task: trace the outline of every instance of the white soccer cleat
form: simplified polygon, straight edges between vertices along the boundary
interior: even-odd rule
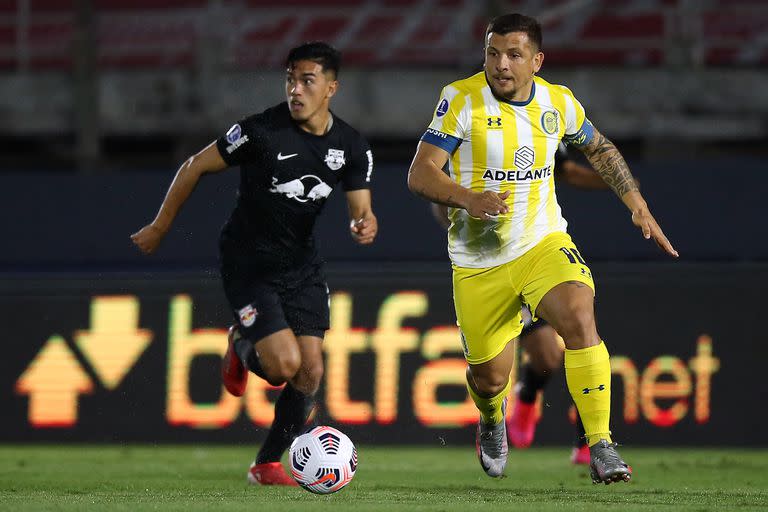
[[[486,474],[492,477],[498,477],[502,476],[506,466],[508,455],[508,445],[505,422],[503,418],[500,423],[493,425],[485,424],[481,419],[478,424],[476,443],[477,452],[480,463]],[[506,398],[502,407],[502,412],[506,412]]]

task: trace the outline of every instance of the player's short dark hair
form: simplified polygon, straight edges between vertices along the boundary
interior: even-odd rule
[[[523,32],[527,34],[529,39],[535,46],[538,51],[542,48],[542,31],[541,26],[535,18],[516,13],[497,16],[491,20],[486,30],[486,43],[489,34],[494,33],[500,35],[504,35],[514,32]]]
[[[292,67],[297,62],[301,60],[307,60],[315,62],[321,65],[323,71],[329,71],[333,72],[334,76],[338,76],[340,68],[341,59],[341,55],[339,51],[327,43],[319,41],[314,41],[303,44],[290,50],[286,59],[286,68]]]

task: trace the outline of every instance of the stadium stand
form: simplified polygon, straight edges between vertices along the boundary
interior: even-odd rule
[[[171,0],[160,2],[149,0],[93,0],[98,66],[107,69],[193,69],[197,64],[203,46],[214,47],[223,67],[238,69],[281,66],[280,55],[297,40],[327,39],[345,51],[347,63],[360,66],[452,66],[477,59],[476,36],[481,34],[492,11],[484,3],[467,0],[400,0],[381,2],[358,0],[334,0],[319,2],[308,0]],[[636,0],[627,2],[552,0],[541,2],[520,1],[490,2],[497,11],[543,12],[548,65],[645,66],[652,67],[678,63],[682,51],[684,61],[695,65],[750,66],[768,63],[768,41],[761,31],[768,23],[768,11],[761,2],[755,0],[684,2],[677,0]],[[0,3],[0,70],[66,70],[73,66],[71,51],[76,25],[74,0],[11,0]]]

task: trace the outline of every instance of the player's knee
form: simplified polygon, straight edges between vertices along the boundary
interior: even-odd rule
[[[571,304],[564,311],[559,323],[560,330],[560,334],[567,344],[572,341],[579,340],[584,340],[591,337],[596,331],[595,326],[594,313],[592,307],[587,307],[576,304]]]
[[[563,366],[563,349],[558,345],[549,350],[545,350],[540,353],[540,359],[538,367],[542,372],[551,373],[556,372]]]
[[[547,354],[543,359],[543,363],[545,367],[545,371],[552,373],[556,372],[562,368],[563,364],[563,354],[560,350],[557,354]]]
[[[301,366],[291,382],[294,388],[305,394],[312,395],[316,393],[319,388],[324,373],[324,369],[322,359],[318,361],[313,361],[309,362],[303,361]]]
[[[292,380],[297,373],[301,363],[300,354],[296,351],[287,350],[277,355],[273,360],[271,365],[264,370],[267,375],[267,381],[272,385],[279,385]]]
[[[530,363],[536,372],[541,375],[548,375],[556,372],[562,368],[563,362],[562,351],[556,354],[552,353],[540,353],[536,359],[532,358],[531,359]]]
[[[507,385],[509,380],[509,376],[502,373],[497,373],[490,373],[473,376],[476,388],[480,394],[488,397],[497,395],[504,390]]]

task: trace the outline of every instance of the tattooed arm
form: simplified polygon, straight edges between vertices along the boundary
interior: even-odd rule
[[[640,229],[646,239],[653,238],[659,247],[672,256],[679,257],[677,252],[666,237],[653,216],[650,212],[647,204],[640,193],[636,182],[629,169],[625,160],[613,143],[604,136],[596,129],[594,129],[593,137],[587,144],[580,148],[594,168],[609,187],[613,190],[632,213],[632,222]]]
[[[626,203],[624,196],[629,192],[639,190],[625,160],[613,143],[609,140],[595,128],[592,140],[584,146],[580,148],[596,171],[607,185]],[[627,204],[627,208],[633,209],[632,205]]]
[[[504,201],[509,195],[509,191],[502,194],[491,191],[485,191],[481,193],[474,192],[458,184],[446,175],[442,170],[450,155],[443,149],[422,140],[419,144],[408,174],[408,186],[412,193],[435,203],[456,208],[464,208],[473,217],[487,219],[499,214],[508,212],[508,207]]]

